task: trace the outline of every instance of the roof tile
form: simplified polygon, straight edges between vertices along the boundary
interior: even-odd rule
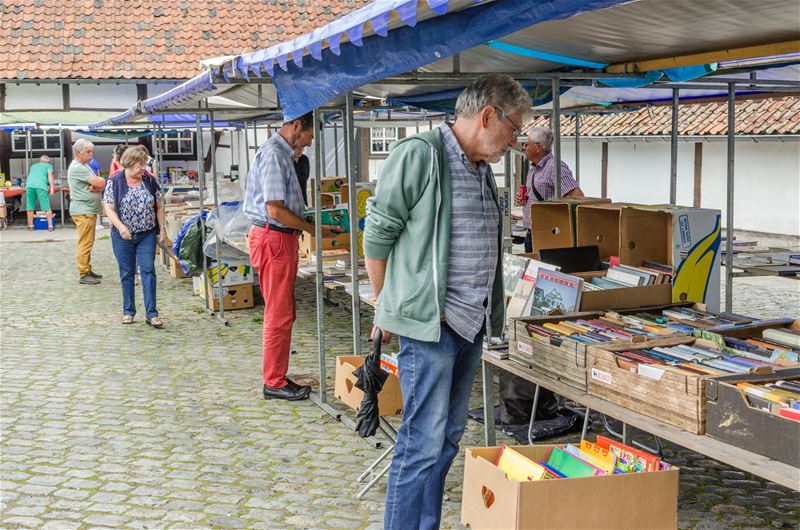
[[[800,134],[800,97],[788,96],[773,98],[741,100],[736,101],[736,133],[750,135],[791,135]],[[596,137],[647,136],[651,135],[666,136],[671,135],[671,108],[668,104],[641,108],[635,111],[600,114],[581,114],[581,136]],[[727,134],[727,102],[713,102],[711,103],[691,103],[681,104],[679,111],[679,135],[684,136],[718,136]],[[575,122],[573,118],[562,116],[561,123],[561,132],[563,136],[575,136]],[[534,125],[549,126],[549,116],[537,116],[526,125],[525,129]]]
[[[198,74],[198,62],[208,57],[237,54],[266,47],[303,34],[367,4],[369,0],[326,1],[286,0],[183,0],[176,2],[161,0],[142,0],[136,3],[117,0],[16,0],[12,3],[0,1],[0,17],[4,33],[12,38],[0,39],[0,57],[14,57],[15,61],[0,61],[0,79],[30,79],[79,78],[186,79]],[[248,13],[247,21],[240,20],[239,13]]]

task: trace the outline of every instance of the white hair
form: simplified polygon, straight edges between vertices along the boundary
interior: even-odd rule
[[[73,145],[73,154],[77,155],[86,151],[86,150],[94,147],[94,144],[88,140],[81,138],[76,141]]]
[[[528,132],[527,136],[530,143],[534,143],[539,145],[547,152],[551,151],[553,143],[553,133],[548,127],[540,126],[535,126]]]
[[[488,105],[499,107],[504,113],[512,113],[519,110],[526,112],[530,110],[532,104],[530,96],[520,84],[508,75],[490,74],[479,78],[463,90],[456,101],[455,112],[457,117],[469,118],[474,116]]]
[[[45,163],[50,162],[51,158],[47,155],[42,155],[40,158],[40,162],[44,162]]]

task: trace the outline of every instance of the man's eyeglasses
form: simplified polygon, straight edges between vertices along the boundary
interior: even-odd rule
[[[519,126],[509,117],[507,115],[502,109],[497,106],[493,106],[495,110],[501,118],[505,118],[511,124],[512,128],[512,133],[515,138],[519,136],[522,130],[520,125]]]

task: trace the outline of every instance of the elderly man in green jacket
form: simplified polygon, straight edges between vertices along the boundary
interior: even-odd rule
[[[369,202],[364,237],[365,264],[377,299],[375,325],[387,343],[393,333],[400,337],[398,368],[404,403],[404,413],[390,470],[383,526],[388,529],[438,528],[445,480],[465,428],[468,402],[481,353],[484,334],[500,334],[505,320],[501,265],[502,222],[496,184],[489,164],[497,162],[516,144],[525,113],[529,111],[532,103],[524,88],[508,76],[492,75],[479,78],[462,92],[456,103],[456,121],[397,142],[380,171],[375,195]]]

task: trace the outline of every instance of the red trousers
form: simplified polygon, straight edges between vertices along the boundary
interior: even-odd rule
[[[291,344],[292,327],[296,317],[295,297],[294,292],[298,263],[298,236],[253,226],[248,235],[251,262],[259,277],[259,284],[264,300],[262,369],[263,384],[273,388],[280,388],[288,384],[285,379],[288,369]]]

